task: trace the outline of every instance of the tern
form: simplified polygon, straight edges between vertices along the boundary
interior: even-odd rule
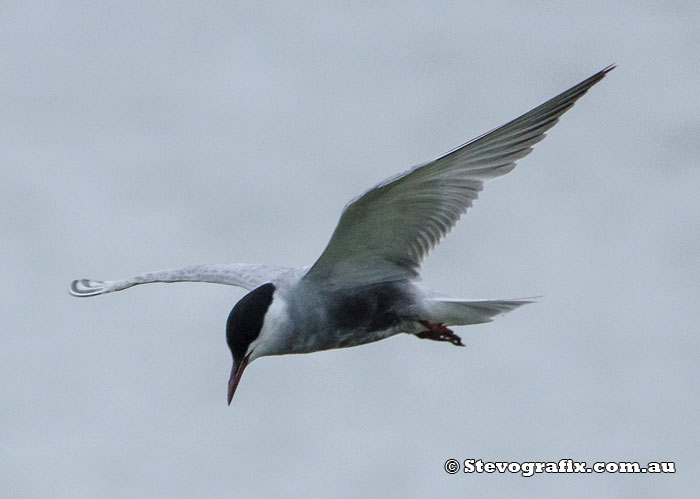
[[[141,284],[157,282],[201,282],[225,284],[244,288],[250,291],[235,304],[227,319],[226,338],[233,362],[228,384],[228,400],[230,404],[246,366],[261,356],[312,352],[360,345],[381,340],[402,332],[463,347],[462,339],[448,327],[481,324],[533,301],[529,299],[490,300],[464,300],[431,291],[417,283],[422,261],[473,204],[485,182],[514,170],[516,161],[525,157],[576,101],[616,66],[611,65],[521,116],[470,141],[437,158],[385,180],[349,202],[342,211],[339,222],[320,257],[309,267],[297,268],[250,264],[228,264],[198,265],[152,272],[117,281],[74,280],[68,289],[73,296],[86,297],[107,294]]]

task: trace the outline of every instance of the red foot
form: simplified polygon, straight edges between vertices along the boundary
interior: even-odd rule
[[[428,339],[436,341],[448,341],[457,346],[464,346],[461,340],[461,338],[448,328],[441,323],[433,324],[427,321],[420,321],[420,323],[428,329],[416,334],[417,337],[424,339]]]

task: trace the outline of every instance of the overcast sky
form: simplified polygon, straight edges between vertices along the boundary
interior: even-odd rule
[[[347,2],[113,2],[66,2],[5,2],[0,8],[0,259],[3,277],[0,364],[0,494],[4,497],[495,497],[692,496],[697,494],[700,324],[700,8],[696,2]],[[225,404],[230,355],[225,343],[225,318],[244,290],[212,284],[159,284],[81,301],[68,295],[67,286],[75,278],[116,279],[155,269],[199,263],[253,262],[300,266],[312,263],[323,249],[345,202],[383,178],[437,155],[532,108],[613,62],[619,67],[583,97],[513,173],[489,183],[472,210],[425,263],[425,285],[464,298],[504,298],[543,295],[541,300],[486,325],[458,329],[467,349],[402,335],[371,345],[338,351],[261,359],[247,370],[230,408]],[[447,475],[442,467],[447,458],[504,461],[676,461],[676,475]]]

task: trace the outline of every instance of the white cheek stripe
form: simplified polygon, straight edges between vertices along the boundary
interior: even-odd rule
[[[278,337],[283,331],[283,327],[288,320],[287,305],[286,301],[276,293],[273,296],[273,300],[264,317],[263,323],[260,334],[249,346],[246,353],[248,355],[255,351],[255,354],[251,355],[251,361],[256,358],[265,354],[265,345],[274,345]]]

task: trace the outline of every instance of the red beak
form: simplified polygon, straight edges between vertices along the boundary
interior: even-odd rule
[[[228,405],[230,406],[231,402],[244,370],[247,365],[249,360],[249,356],[246,356],[239,362],[234,361],[230,377],[228,384]]]

